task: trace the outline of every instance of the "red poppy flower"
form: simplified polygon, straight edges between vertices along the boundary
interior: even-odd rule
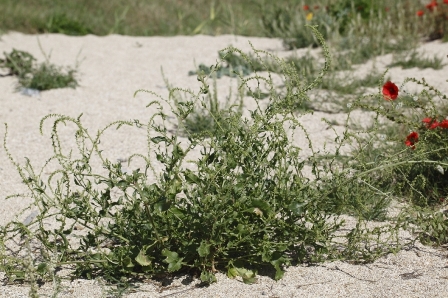
[[[304,11],[308,11],[310,9],[308,5],[304,5],[303,8]]]
[[[443,0],[444,4],[448,4],[448,0],[444,0],[444,2]]]
[[[431,11],[433,11],[438,5],[436,0],[432,0],[429,4],[425,5],[427,6],[425,7]]]
[[[439,123],[436,119],[429,127],[429,129],[434,129],[438,127],[439,125]]]
[[[418,14],[416,15],[420,17],[424,15],[424,11],[422,10],[418,10],[416,14]]]
[[[422,120],[423,123],[425,123],[426,128],[433,129],[434,129],[440,126],[440,123],[435,119],[434,119],[427,117]],[[448,120],[446,124],[447,126],[448,124]]]
[[[415,149],[415,143],[419,142],[418,141],[418,137],[419,137],[417,132],[411,132],[406,138],[405,145],[409,147],[413,150]]]
[[[428,117],[426,118],[425,118],[421,121],[424,123],[425,123],[426,128],[429,128],[430,125],[433,120],[433,119]]]
[[[387,81],[383,86],[382,92],[385,99],[389,101],[394,100],[398,97],[398,88],[395,84],[390,81]]]
[[[446,119],[443,120],[443,121],[439,123],[439,127],[446,129],[448,129],[448,120]],[[448,3],[448,0],[446,0],[447,1]]]

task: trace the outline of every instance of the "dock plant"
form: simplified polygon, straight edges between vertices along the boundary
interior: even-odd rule
[[[233,47],[223,48],[221,60],[207,72],[197,73],[199,85],[198,91],[167,86],[170,94],[165,98],[149,90],[137,90],[136,94],[148,94],[157,98],[147,105],[158,109],[146,122],[138,119],[113,122],[93,134],[82,124],[82,115],[76,118],[53,113],[41,119],[40,130],[52,120],[50,139],[54,153],[42,169],[36,170],[28,159],[24,165],[19,164],[8,147],[8,136],[6,131],[3,147],[35,202],[23,212],[38,211],[24,221],[15,220],[0,228],[0,269],[5,272],[8,282],[25,281],[32,283],[31,294],[36,296],[36,283],[42,280],[60,280],[59,270],[68,268],[71,277],[102,278],[109,282],[126,286],[132,281],[144,278],[158,278],[177,273],[196,274],[205,285],[216,281],[216,272],[225,272],[229,278],[239,278],[246,283],[255,283],[259,271],[270,270],[274,279],[280,280],[290,265],[336,260],[364,263],[414,244],[416,240],[440,244],[448,242],[446,214],[438,211],[448,196],[447,125],[446,97],[424,80],[409,78],[400,83],[386,78],[387,70],[378,79],[376,92],[359,95],[350,102],[342,133],[337,133],[336,124],[322,119],[336,135],[325,148],[316,148],[304,122],[313,110],[296,108],[311,103],[310,92],[320,87],[333,62],[324,37],[315,26],[307,26],[322,50],[325,61],[312,79],[305,81],[295,65],[266,52],[254,48],[252,57]],[[226,62],[226,57],[243,59],[251,73],[233,72],[239,81],[239,97],[250,96],[258,104],[244,118],[240,105],[218,106],[216,88],[209,83]],[[101,139],[106,131],[125,126],[147,131],[147,153],[128,156],[128,171],[121,164],[105,157]],[[75,127],[76,148],[65,148],[58,133],[61,124]],[[202,106],[210,127],[198,130],[194,129],[198,106]],[[354,111],[366,111],[365,125],[357,130],[353,129]],[[407,94],[401,90],[408,84],[416,84],[424,89],[419,93]],[[405,204],[397,216],[389,213],[392,202]],[[175,131],[168,129],[167,118],[173,114],[178,121]],[[293,140],[298,133],[307,141],[304,148],[298,147]],[[284,79],[281,88],[273,83],[273,70]],[[399,231],[412,231],[417,237],[410,239],[400,238]],[[7,198],[14,201],[23,195],[16,193]],[[49,167],[55,168],[49,175],[44,174]]]

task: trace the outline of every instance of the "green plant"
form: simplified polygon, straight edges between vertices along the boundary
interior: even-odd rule
[[[6,59],[0,59],[0,67],[5,68],[9,68],[9,75],[16,75],[20,77],[23,77],[32,72],[33,66],[33,62],[37,60],[30,54],[28,52],[20,51],[13,49],[10,54],[4,53]]]
[[[353,203],[353,196],[336,208],[327,205],[329,194],[344,198],[343,192],[350,192],[351,184],[342,178],[346,173],[338,175],[337,158],[318,159],[321,155],[314,152],[310,135],[293,113],[296,103],[309,101],[306,92],[316,87],[329,67],[330,60],[315,79],[301,88],[294,67],[271,54],[287,78],[284,93],[276,92],[271,78],[257,75],[247,78],[240,77],[242,87],[250,88],[247,82],[266,83],[270,94],[267,106],[250,111],[250,119],[242,119],[240,112],[229,109],[219,114],[223,122],[218,121],[212,135],[205,139],[201,134],[187,133],[187,139],[168,132],[165,123],[167,116],[162,107],[163,101],[169,105],[182,124],[192,114],[195,100],[203,100],[204,107],[208,109],[205,97],[211,91],[204,76],[199,76],[201,87],[199,93],[185,92],[193,97],[188,101],[181,101],[172,96],[178,89],[170,87],[170,98],[150,102],[160,109],[145,125],[140,120],[112,122],[92,136],[81,122],[81,114],[77,119],[62,115],[51,114],[41,119],[40,130],[53,117],[51,137],[54,153],[41,170],[36,172],[28,159],[24,166],[17,164],[8,148],[5,134],[4,147],[7,155],[16,168],[34,200],[33,207],[39,210],[35,218],[26,223],[14,221],[0,228],[1,259],[6,260],[0,267],[9,279],[33,281],[38,277],[44,279],[54,276],[56,268],[70,266],[74,276],[92,278],[100,275],[108,281],[125,285],[132,278],[162,276],[168,272],[198,272],[202,281],[208,283],[216,281],[215,273],[224,269],[229,277],[241,277],[245,283],[255,282],[257,270],[267,267],[274,271],[275,280],[283,277],[284,267],[296,262],[314,262],[330,259],[348,259],[360,262],[370,261],[383,254],[399,249],[400,245],[396,240],[385,243],[378,235],[391,232],[392,237],[402,224],[372,230],[363,228],[362,219],[382,218],[383,202],[356,200],[356,207],[365,211],[351,213],[359,216],[359,225],[341,234],[343,222],[336,215],[356,210],[346,208]],[[129,168],[136,160],[143,160],[144,166],[125,171],[120,163],[113,163],[104,157],[100,141],[107,129],[114,127],[128,126],[147,129],[147,154],[132,154],[128,160]],[[284,126],[301,131],[308,140],[312,154],[304,159],[299,148],[292,144]],[[60,140],[59,129],[60,124],[75,126],[76,148],[64,148]],[[20,252],[30,257],[24,258],[9,253],[15,242],[29,241],[30,250]],[[304,176],[303,168],[311,166],[314,179]],[[314,32],[329,57],[323,38],[313,26]],[[341,178],[337,190],[328,188],[336,177]],[[58,166],[46,178],[44,173],[49,165]],[[338,150],[346,143],[349,132],[345,131]],[[201,154],[193,161],[188,155],[194,151]],[[225,51],[242,54],[240,50],[230,47]],[[254,50],[261,64],[260,53],[266,52]],[[373,203],[374,213],[365,210]],[[363,193],[372,188],[368,184]],[[31,257],[31,250],[39,252]],[[12,194],[9,199],[21,196]]]
[[[76,70],[70,68],[64,73],[63,68],[50,64],[48,60],[45,62],[36,66],[34,62],[36,59],[30,54],[26,52],[13,49],[9,54],[5,53],[5,59],[0,59],[0,67],[9,68],[9,74],[18,76],[20,87],[29,88],[40,90],[45,90],[68,87],[75,88],[78,84],[75,78]]]
[[[19,83],[24,87],[29,88],[40,90],[47,90],[59,88],[67,88],[65,87],[75,88],[78,84],[75,77],[76,70],[69,68],[64,74],[63,68],[47,63],[42,63],[38,68],[33,71],[31,78],[27,77],[19,79]]]

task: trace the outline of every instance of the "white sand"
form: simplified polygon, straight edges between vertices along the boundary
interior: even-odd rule
[[[194,69],[194,63],[214,64],[218,58],[217,51],[231,45],[235,46],[246,52],[250,51],[249,39],[257,49],[273,51],[283,57],[291,54],[284,51],[280,40],[226,35],[216,37],[204,36],[182,37],[132,37],[112,35],[105,37],[88,36],[82,37],[72,37],[56,34],[33,36],[16,33],[1,36],[0,53],[10,52],[13,48],[29,52],[42,63],[44,56],[39,48],[38,39],[47,55],[51,52],[50,61],[57,65],[75,66],[76,60],[82,61],[78,75],[80,86],[75,89],[60,89],[42,92],[39,98],[25,96],[15,91],[16,77],[0,77],[0,122],[9,124],[7,144],[15,159],[22,164],[27,156],[38,170],[52,154],[50,138],[51,120],[44,125],[44,136],[39,135],[39,121],[49,113],[64,114],[75,118],[83,113],[82,122],[92,135],[100,128],[115,120],[141,119],[145,123],[156,109],[144,107],[156,97],[141,92],[134,99],[133,94],[137,89],[153,90],[166,98],[167,92],[161,73],[162,66],[166,77],[174,86],[199,90],[199,85],[195,76],[187,76],[188,71]],[[168,294],[179,293],[169,297],[448,297],[448,266],[446,248],[435,249],[419,245],[415,248],[382,258],[370,265],[353,265],[341,262],[328,262],[314,267],[300,266],[288,268],[284,278],[277,282],[265,276],[260,276],[256,285],[246,285],[237,280],[231,280],[218,273],[218,282],[207,288],[191,288],[195,283],[184,285],[177,279],[166,289],[151,281],[144,284],[128,297],[163,297]],[[17,173],[2,148],[0,152],[0,224],[4,225],[31,202],[26,199],[4,199],[8,194],[26,192]],[[146,149],[145,132],[140,134],[128,129],[112,130],[103,137],[102,145],[111,160],[128,157],[131,153],[142,152]],[[426,81],[448,94],[447,69],[446,65],[442,71],[392,68],[389,73],[395,83],[400,84],[406,76],[425,77]],[[326,117],[343,123],[345,116],[341,114],[326,114],[317,112],[302,119],[312,136],[315,148],[321,148],[326,140],[334,138],[333,134],[320,119]],[[63,292],[57,297],[105,297],[105,288],[95,281],[76,280],[63,284]],[[0,287],[0,297],[27,297],[28,287],[21,285],[6,285]],[[435,42],[421,45],[420,50],[430,55],[436,54],[446,57],[448,45]],[[230,85],[235,86],[235,79],[224,77],[218,81],[220,100],[224,99]],[[62,142],[70,144],[74,128],[70,126],[61,130]],[[391,60],[391,54],[378,60],[376,65],[381,72]],[[294,139],[294,143],[307,150],[308,146],[304,137],[299,135]],[[358,69],[360,76],[371,70],[371,62]],[[42,293],[51,294],[52,284],[48,283],[41,288]],[[0,128],[0,136],[4,135],[5,129],[3,124]],[[252,109],[253,103],[247,102],[246,109]]]

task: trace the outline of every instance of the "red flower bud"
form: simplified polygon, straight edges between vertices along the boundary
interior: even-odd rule
[[[439,122],[438,121],[434,121],[429,127],[429,129],[432,129],[430,130],[437,128],[439,126]]]

